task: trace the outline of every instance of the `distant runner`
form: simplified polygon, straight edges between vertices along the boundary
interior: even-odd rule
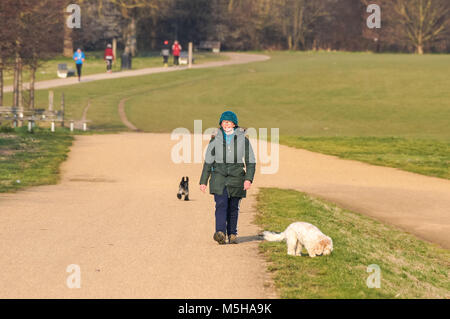
[[[74,62],[75,61],[77,70],[78,78],[79,83],[81,81],[81,77],[82,67],[85,60],[85,56],[84,52],[82,52],[81,48],[78,48],[74,54],[73,57]]]

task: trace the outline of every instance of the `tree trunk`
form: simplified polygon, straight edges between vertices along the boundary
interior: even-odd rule
[[[17,52],[14,66],[14,71],[13,90],[13,98],[12,105],[13,107],[17,107],[18,105],[18,81],[19,83],[18,78],[19,71],[18,73],[19,61],[19,56]]]
[[[422,55],[424,53],[423,48],[423,44],[417,44],[416,48],[416,52],[417,54]]]
[[[17,106],[19,107],[23,107],[23,67],[22,60],[19,56],[18,73],[18,102]]]
[[[71,28],[68,28],[64,20],[64,40],[63,55],[66,57],[72,57],[74,53],[73,42],[73,37],[72,39],[73,31]]]
[[[136,19],[135,17],[131,17],[127,26],[124,31],[124,39],[126,44],[125,47],[125,53],[132,54],[130,55],[135,56],[137,52],[137,48],[136,33],[137,33],[136,28]]]
[[[0,106],[3,106],[3,96],[4,86],[3,69],[3,62],[1,58],[0,59]]]
[[[30,109],[34,109],[35,107],[35,81],[36,69],[33,65],[30,70],[30,74],[29,93],[29,107]]]

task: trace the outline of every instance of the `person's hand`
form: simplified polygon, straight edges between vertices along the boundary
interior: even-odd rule
[[[245,180],[244,185],[244,190],[246,190],[250,189],[251,185],[252,185],[251,181],[247,180]]]
[[[202,184],[200,186],[200,190],[205,193],[207,186],[208,185]]]

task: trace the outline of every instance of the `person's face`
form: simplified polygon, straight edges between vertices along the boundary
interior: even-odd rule
[[[224,130],[224,131],[228,131],[232,130],[235,126],[235,124],[231,121],[223,120],[225,121],[222,121],[221,125]]]
[[[81,50],[79,49],[76,50],[78,51],[76,52],[81,53]]]

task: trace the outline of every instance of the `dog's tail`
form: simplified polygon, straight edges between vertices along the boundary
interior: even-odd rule
[[[281,241],[285,239],[286,238],[285,233],[286,232],[277,233],[268,231],[264,231],[263,234],[265,240],[270,241]]]

